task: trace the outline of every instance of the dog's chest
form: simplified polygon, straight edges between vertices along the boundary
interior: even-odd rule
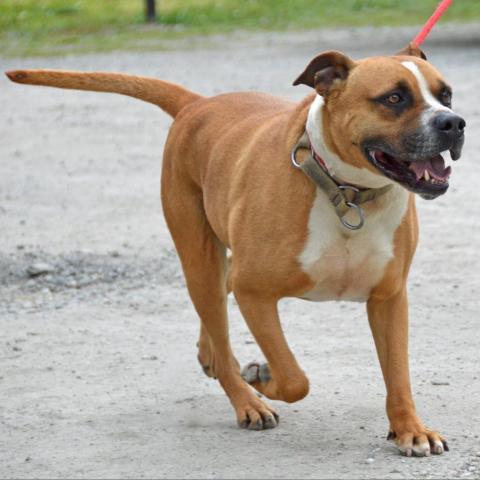
[[[312,290],[303,295],[302,298],[316,301],[339,300],[362,301],[367,300],[371,291],[382,279],[389,261],[393,258],[394,246],[394,234],[407,210],[408,195],[406,191],[396,189],[395,195],[387,194],[381,202],[383,206],[367,215],[365,225],[358,231],[347,230],[340,222],[324,194],[318,191],[309,216],[307,241],[299,259],[304,270],[315,284]]]

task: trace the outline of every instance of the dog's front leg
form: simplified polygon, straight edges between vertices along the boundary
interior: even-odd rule
[[[390,425],[389,439],[393,439],[401,452],[408,456],[414,454],[420,456],[427,456],[431,453],[441,454],[444,450],[448,450],[446,442],[437,432],[427,429],[417,415],[412,397],[409,374],[408,353],[408,301],[405,287],[401,291],[387,298],[373,296],[367,303],[367,308],[369,320],[386,385],[387,395],[386,407]]]
[[[257,390],[269,398],[292,403],[300,400],[308,394],[309,388],[309,381],[300,367],[288,345],[281,326],[277,306],[277,300],[272,298],[266,298],[260,294],[242,292],[237,290],[235,295],[242,313],[250,329],[267,360],[268,364],[249,363],[242,372],[243,378]]]

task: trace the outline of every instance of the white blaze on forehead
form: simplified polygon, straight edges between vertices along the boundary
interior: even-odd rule
[[[432,108],[437,111],[439,110],[450,111],[452,110],[447,107],[437,100],[429,88],[426,79],[420,71],[418,67],[414,62],[410,61],[405,61],[401,63],[403,66],[413,73],[418,83],[420,91],[426,103]]]

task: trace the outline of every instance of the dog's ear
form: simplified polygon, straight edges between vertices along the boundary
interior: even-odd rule
[[[355,62],[345,55],[340,52],[334,51],[328,51],[317,56],[309,63],[304,71],[294,82],[293,85],[303,84],[314,88],[319,94],[323,96],[327,94],[335,82],[344,81],[355,64]]]
[[[403,55],[408,56],[413,56],[421,58],[424,60],[428,60],[425,54],[415,43],[411,42],[405,47],[394,55],[399,56]]]

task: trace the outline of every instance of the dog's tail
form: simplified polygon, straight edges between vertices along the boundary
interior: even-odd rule
[[[57,70],[15,70],[6,72],[7,77],[14,82],[25,84],[39,85],[70,89],[117,93],[133,97],[157,105],[167,113],[174,117],[187,105],[203,97],[184,88],[179,85],[153,78],[114,73],[98,72],[81,72]]]

